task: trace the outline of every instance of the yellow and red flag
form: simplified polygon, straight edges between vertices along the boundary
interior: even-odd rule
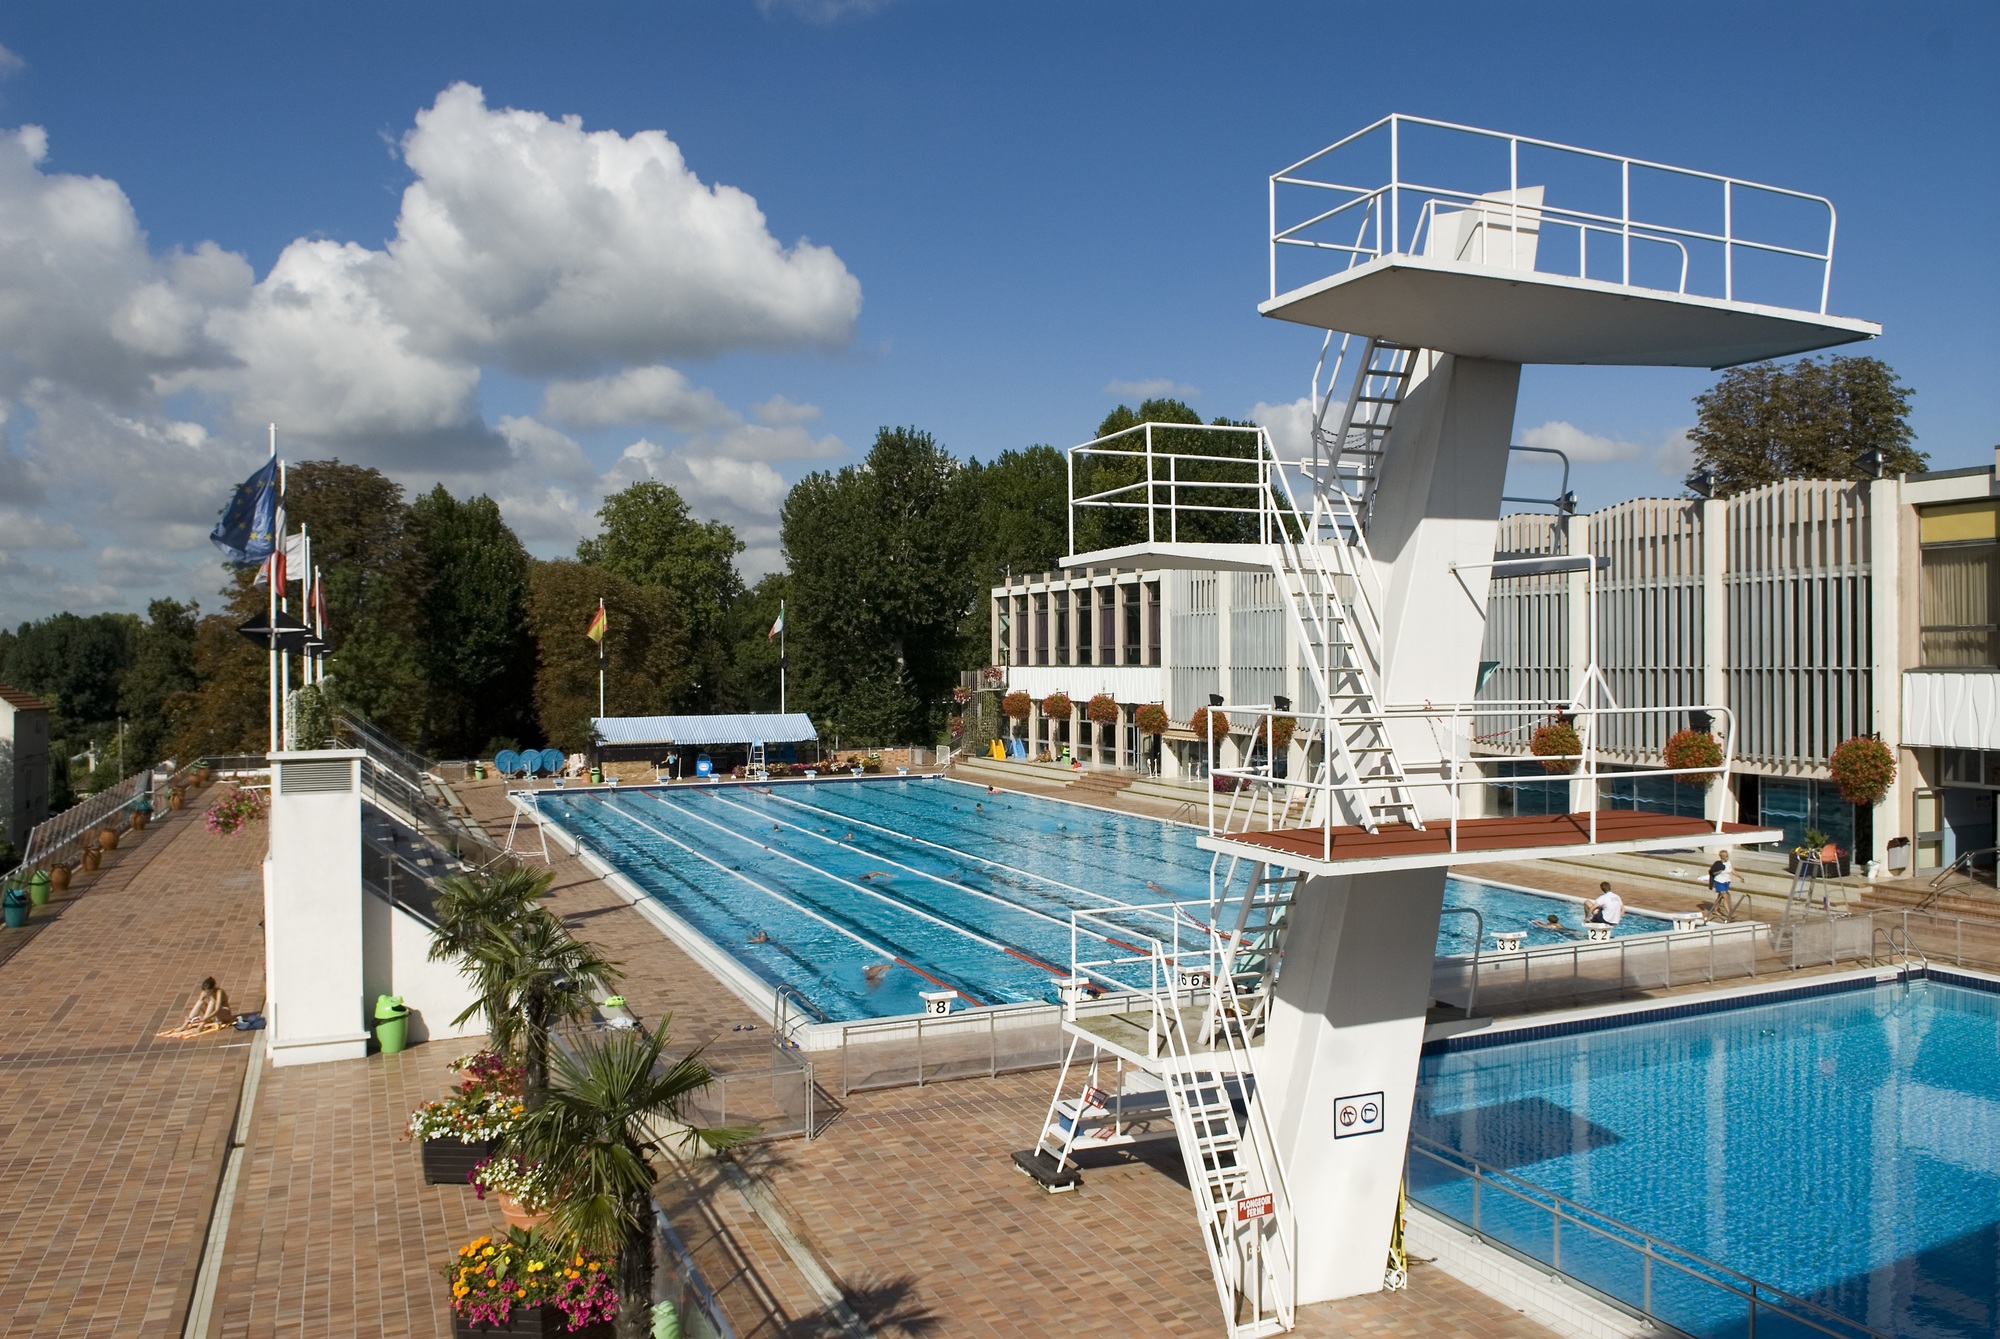
[[[586,630],[585,636],[601,645],[607,630],[607,614],[601,599],[599,605]]]

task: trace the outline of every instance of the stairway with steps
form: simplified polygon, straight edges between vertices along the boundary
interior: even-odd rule
[[[1071,792],[1082,797],[1110,797],[1124,792],[1139,779],[1135,773],[1106,769],[1086,769],[1074,775],[1069,785]]]

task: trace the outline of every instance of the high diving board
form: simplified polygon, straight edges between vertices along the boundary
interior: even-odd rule
[[[1873,339],[1882,327],[1869,321],[1523,269],[1509,269],[1417,255],[1391,253],[1259,303],[1259,313],[1275,319],[1389,340],[1406,346],[1512,363],[1724,367]]]

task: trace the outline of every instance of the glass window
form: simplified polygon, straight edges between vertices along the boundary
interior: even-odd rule
[[[1093,594],[1089,587],[1076,592],[1077,612],[1077,664],[1088,665],[1093,663],[1093,616],[1092,612]]]
[[[1068,591],[1057,591],[1054,596],[1055,650],[1055,664],[1065,666],[1070,664],[1071,631],[1070,626],[1070,599]]]
[[[1157,667],[1161,665],[1161,588],[1158,582],[1146,584],[1145,591],[1148,651],[1146,664]]]
[[[995,610],[996,628],[994,665],[1012,665],[1011,630],[1011,600],[1003,595],[995,600]]]
[[[1113,665],[1118,662],[1117,604],[1117,587],[1105,587],[1097,592],[1098,615],[1098,664]]]
[[[1124,663],[1131,665],[1142,664],[1143,625],[1142,610],[1142,590],[1137,584],[1121,587],[1125,619],[1124,646]]]
[[[1034,622],[1034,664],[1045,666],[1050,663],[1050,647],[1048,597],[1046,592],[1033,596],[1035,613]]]
[[[2000,601],[1996,597],[1996,579],[2000,579],[2000,546],[1987,541],[1924,547],[1922,551],[1920,591],[1920,664],[1931,667],[1992,666],[2000,663]]]

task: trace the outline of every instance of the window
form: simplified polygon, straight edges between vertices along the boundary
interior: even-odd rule
[[[1028,597],[1022,595],[1014,597],[1014,626],[1019,629],[1015,660],[1009,663],[1026,665],[1032,663],[1032,651],[1029,644],[1030,630],[1028,609],[1029,605]]]
[[[1114,665],[1118,663],[1117,607],[1118,592],[1116,587],[1104,587],[1097,590],[1098,654],[1097,664]]]
[[[1142,616],[1142,590],[1137,584],[1129,584],[1120,588],[1124,614],[1124,651],[1123,664],[1137,665],[1142,663],[1143,621]]]
[[[1033,596],[1035,613],[1034,620],[1034,664],[1046,666],[1050,663],[1049,612],[1048,608],[1049,598],[1045,592]]]
[[[1919,600],[1921,666],[1942,668],[1963,667],[1991,668],[2000,664],[2000,543],[1996,543],[1995,504],[1983,502],[1928,508],[1920,515],[1921,573]]]
[[[1161,653],[1161,589],[1158,581],[1146,584],[1145,595],[1148,646],[1147,665],[1160,666],[1162,662]]]
[[[1054,664],[1064,666],[1070,665],[1071,630],[1070,625],[1070,599],[1068,591],[1059,591],[1054,594],[1055,650]]]
[[[1093,663],[1093,641],[1092,592],[1088,587],[1076,591],[1077,613],[1077,664],[1088,665]]]
[[[1010,601],[1009,597],[1003,596],[995,600],[996,631],[994,664],[1003,666],[1012,664]]]

